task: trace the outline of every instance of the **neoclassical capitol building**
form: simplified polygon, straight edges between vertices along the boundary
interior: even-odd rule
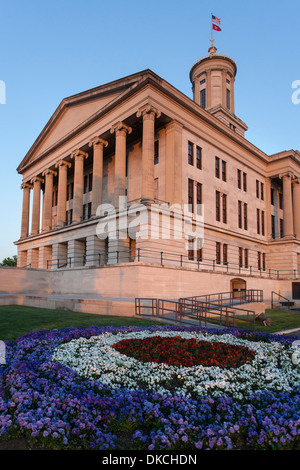
[[[23,204],[20,239],[15,242],[18,250],[18,267],[37,273],[35,279],[44,279],[44,291],[63,295],[100,296],[113,299],[141,297],[176,298],[184,296],[251,288],[263,289],[269,299],[272,289],[297,302],[300,297],[300,152],[292,150],[267,155],[246,139],[247,126],[235,113],[234,89],[237,67],[233,59],[218,52],[212,40],[207,56],[197,61],[190,70],[193,98],[189,98],[150,70],[146,70],[64,99],[60,104],[17,168],[22,177]],[[151,229],[145,230],[146,221],[151,219]],[[202,227],[194,244],[197,225]],[[190,227],[189,232],[182,228],[185,223]]]

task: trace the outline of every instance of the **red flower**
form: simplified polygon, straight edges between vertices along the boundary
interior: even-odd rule
[[[169,365],[184,366],[189,367],[195,365],[202,365],[208,367],[213,366],[217,366],[221,368],[233,367],[234,368],[238,367],[254,358],[254,352],[244,346],[231,345],[220,342],[198,341],[194,338],[189,339],[185,339],[179,336],[169,337],[155,336],[143,339],[125,339],[113,345],[114,348],[121,353],[139,360],[143,362],[148,362],[165,363]]]

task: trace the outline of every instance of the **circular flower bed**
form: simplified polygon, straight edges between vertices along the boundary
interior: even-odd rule
[[[241,399],[258,390],[289,391],[296,385],[300,385],[299,369],[293,366],[291,359],[291,351],[285,345],[278,342],[255,342],[229,334],[210,334],[199,331],[180,331],[181,344],[192,343],[198,345],[198,349],[202,350],[210,346],[205,354],[204,363],[192,366],[181,364],[176,352],[176,365],[170,365],[165,361],[140,361],[139,357],[144,348],[135,348],[135,344],[156,344],[162,341],[174,344],[174,339],[178,344],[178,331],[161,331],[159,337],[153,332],[145,330],[128,333],[105,334],[88,338],[79,338],[61,346],[54,351],[53,359],[71,368],[84,378],[92,380],[98,380],[112,388],[127,388],[131,390],[145,389],[152,390],[167,395],[174,393],[191,397],[206,395],[213,396],[219,396],[225,394],[234,398]],[[124,344],[132,350],[130,356],[119,351]],[[175,356],[170,348],[169,356],[172,363]],[[227,349],[229,353],[228,367],[225,367]],[[214,358],[211,351],[218,350],[218,357]],[[239,364],[242,355],[244,364]],[[237,361],[234,359],[238,351]],[[168,356],[163,351],[163,357]],[[155,350],[150,353],[156,355]]]
[[[300,449],[300,366],[291,360],[296,348],[292,346],[293,338],[234,330],[207,330],[203,328],[156,327],[147,328],[129,327],[118,328],[110,327],[68,328],[64,330],[42,331],[25,335],[14,342],[6,343],[6,364],[0,366],[0,437],[5,438],[23,436],[51,448],[82,449],[183,450],[212,449]]]

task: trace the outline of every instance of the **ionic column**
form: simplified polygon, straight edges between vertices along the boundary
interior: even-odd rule
[[[146,105],[137,112],[137,117],[143,116],[143,127],[142,150],[142,199],[145,202],[154,200],[154,149],[155,127],[155,117],[159,117],[161,114],[158,110],[150,105]]]
[[[96,215],[97,208],[102,202],[103,175],[103,148],[108,146],[108,142],[107,141],[98,137],[94,137],[90,142],[88,146],[93,147],[93,170],[92,193],[92,202],[91,215],[94,216]]]
[[[111,128],[111,133],[115,133],[116,142],[115,145],[115,173],[114,196],[114,203],[115,207],[119,207],[119,196],[126,196],[126,141],[127,133],[130,134],[133,130],[128,126],[123,123],[123,122],[119,122]]]
[[[71,158],[75,160],[74,173],[74,184],[73,207],[73,222],[79,222],[82,220],[83,212],[83,205],[84,183],[84,158],[88,158],[88,154],[78,149],[71,154]]]
[[[283,206],[284,228],[284,237],[294,237],[293,217],[293,213],[292,192],[292,187],[291,174],[289,173],[283,176]]]
[[[33,186],[28,183],[24,183],[20,186],[23,191],[23,198],[22,211],[21,232],[21,238],[27,237],[29,232],[29,221],[30,199],[30,190]]]
[[[58,186],[57,203],[57,207],[56,226],[59,227],[64,226],[66,222],[66,212],[67,190],[67,170],[71,167],[71,163],[64,160],[61,160],[55,164],[56,168],[58,168]]]
[[[300,178],[298,178],[294,181],[293,190],[293,197],[294,217],[294,229],[295,235],[297,239],[300,239]]]
[[[33,199],[32,212],[32,216],[31,235],[33,235],[39,233],[40,225],[40,202],[41,184],[43,181],[43,179],[39,177],[34,177],[31,181],[33,184]]]
[[[48,169],[43,172],[43,176],[45,176],[45,189],[43,206],[42,229],[43,231],[47,231],[51,229],[52,223],[52,206],[53,184],[53,176],[57,174],[58,173],[50,169]]]

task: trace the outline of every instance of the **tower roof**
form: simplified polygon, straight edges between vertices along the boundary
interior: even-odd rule
[[[198,66],[206,63],[207,62],[217,59],[223,60],[229,62],[233,65],[233,69],[234,77],[236,76],[237,70],[237,66],[234,60],[230,57],[224,54],[216,54],[217,49],[215,45],[214,46],[214,41],[215,40],[211,39],[211,45],[208,50],[209,54],[209,55],[202,58],[197,61],[192,67],[190,71],[190,77],[191,83],[193,80],[193,75],[195,70]]]

